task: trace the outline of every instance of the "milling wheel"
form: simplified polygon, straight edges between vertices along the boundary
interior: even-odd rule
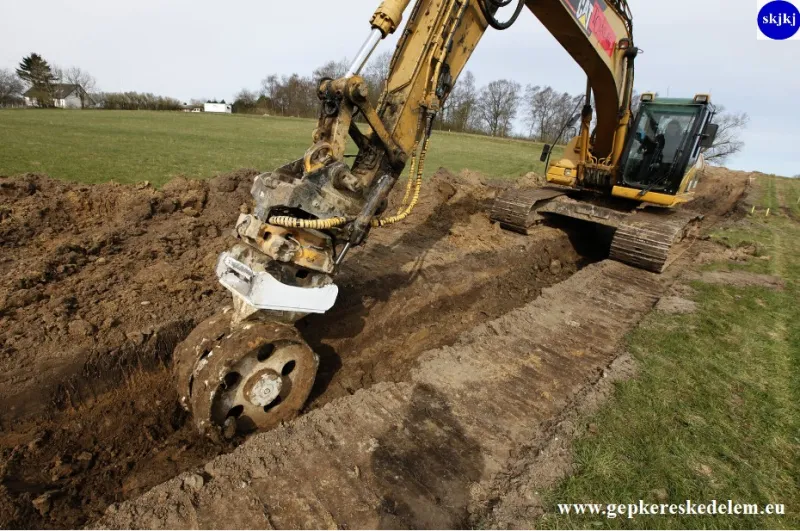
[[[306,402],[314,382],[318,366],[318,358],[302,339],[293,325],[272,321],[246,321],[231,329],[230,311],[209,318],[196,327],[175,351],[174,369],[181,405],[192,413],[197,428],[212,439],[222,434],[228,438],[238,433],[267,430],[295,417]]]

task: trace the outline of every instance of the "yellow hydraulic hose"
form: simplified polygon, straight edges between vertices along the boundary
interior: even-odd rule
[[[341,226],[347,223],[349,219],[342,217],[338,217],[323,219],[302,219],[289,216],[274,216],[269,218],[268,223],[277,226],[288,228],[301,228],[323,230]]]
[[[373,227],[381,227],[399,222],[407,218],[412,212],[418,202],[420,196],[424,166],[426,156],[430,137],[427,137],[424,142],[419,157],[419,166],[417,170],[416,179],[414,180],[413,193],[411,200],[403,211],[394,216],[378,219],[373,219],[371,223]],[[409,189],[411,182],[411,176],[409,176]]]
[[[423,142],[422,148],[419,154],[418,165],[416,155],[412,156],[408,181],[403,199],[396,215],[387,218],[375,219],[371,221],[372,227],[381,227],[397,223],[405,219],[412,213],[420,198],[425,161],[430,139],[428,135]],[[273,216],[268,219],[268,223],[277,226],[288,228],[301,228],[323,230],[342,226],[352,220],[344,217],[338,217],[323,219],[302,219],[289,216]],[[415,147],[412,153],[416,151]]]
[[[416,142],[412,150],[412,156],[410,164],[410,169],[406,185],[405,192],[397,212],[398,215],[405,209],[413,187],[417,158],[417,146]]]

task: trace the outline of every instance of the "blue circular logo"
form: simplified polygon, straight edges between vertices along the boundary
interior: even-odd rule
[[[775,40],[784,40],[793,37],[800,29],[800,10],[791,2],[784,0],[776,0],[768,3],[760,10],[758,17],[758,24],[762,33],[769,38]]]

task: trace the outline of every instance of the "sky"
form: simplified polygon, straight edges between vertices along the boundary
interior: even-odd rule
[[[138,0],[134,2],[39,0],[34,11],[24,2],[4,2],[0,19],[0,68],[15,68],[23,56],[36,51],[52,64],[81,67],[95,76],[100,90],[151,92],[187,101],[193,98],[229,99],[242,88],[257,89],[266,74],[308,73],[328,60],[352,57],[368,34],[370,18],[379,0],[289,0],[236,0],[229,2],[201,0]],[[793,143],[798,134],[792,129],[800,123],[800,106],[795,98],[800,92],[800,41],[757,41],[757,0],[628,0],[634,17],[634,42],[645,53],[637,59],[636,89],[683,98],[710,91],[714,102],[732,111],[749,113],[751,122],[744,134],[745,150],[727,163],[731,168],[789,175],[800,175],[800,156]],[[503,77],[523,84],[550,85],[561,91],[581,94],[586,81],[582,71],[531,13],[525,9],[516,24],[506,31],[488,30],[467,67],[475,74],[479,85]],[[393,49],[394,38],[382,42],[379,51]]]

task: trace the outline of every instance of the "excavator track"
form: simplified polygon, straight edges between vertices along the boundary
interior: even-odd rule
[[[531,227],[550,215],[571,218],[616,228],[609,255],[611,259],[639,268],[659,273],[663,272],[681,250],[680,244],[702,216],[687,212],[643,210],[631,212],[593,204],[586,201],[570,199],[562,189],[548,187],[536,189],[512,189],[504,191],[496,198],[490,216],[492,221],[499,222],[502,228],[528,235]]]
[[[492,221],[500,223],[501,228],[528,235],[530,228],[544,217],[536,211],[537,205],[566,194],[565,190],[548,187],[531,189],[509,189],[501,192],[495,200],[490,215]]]
[[[639,268],[660,273],[676,258],[680,249],[679,245],[702,218],[701,215],[690,213],[669,211],[662,214],[656,214],[649,212],[638,212],[629,216],[624,222],[620,224],[612,241],[609,258]]]

